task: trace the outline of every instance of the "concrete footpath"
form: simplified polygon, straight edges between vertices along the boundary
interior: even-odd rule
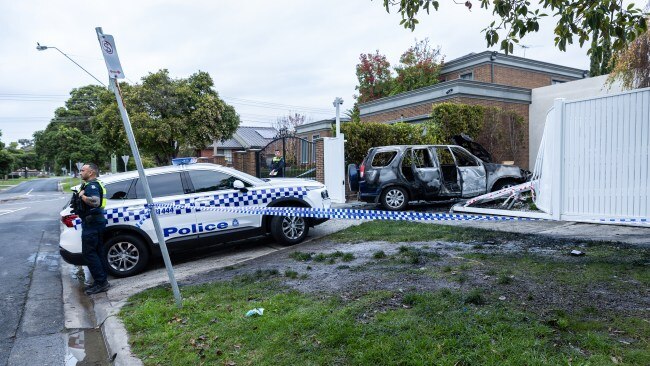
[[[167,273],[163,266],[137,276],[123,279],[111,279],[112,287],[108,292],[92,296],[92,313],[88,314],[90,309],[84,302],[83,295],[77,287],[82,286],[72,281],[64,281],[64,297],[69,300],[64,304],[66,316],[66,328],[82,327],[92,322],[102,331],[108,351],[109,358],[116,365],[142,365],[141,361],[132,355],[128,342],[128,335],[123,324],[117,315],[130,296],[152,287],[168,283]],[[650,247],[650,227],[638,227],[602,224],[588,224],[571,222],[541,221],[442,221],[435,224],[470,227],[509,232],[546,236],[551,238],[615,242]],[[180,282],[189,277],[252,260],[277,251],[291,248],[280,247],[267,240],[263,240],[258,244],[234,247],[222,253],[212,254],[206,258],[192,259],[183,263],[174,263],[176,278]],[[361,223],[357,220],[331,220],[311,230],[308,242],[330,234]],[[346,207],[362,208],[359,205],[340,205],[339,208]]]

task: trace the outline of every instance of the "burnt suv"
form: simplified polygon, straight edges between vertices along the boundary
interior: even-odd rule
[[[527,173],[516,166],[497,164],[483,161],[461,146],[455,145],[395,145],[370,148],[362,163],[358,167],[354,164],[348,165],[348,178],[351,191],[358,192],[359,200],[372,203],[378,203],[388,210],[403,210],[409,202],[421,200],[428,201],[445,200],[455,198],[469,198],[518,184],[527,180]]]

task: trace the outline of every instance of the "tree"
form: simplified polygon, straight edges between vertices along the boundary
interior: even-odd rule
[[[14,162],[13,156],[6,150],[4,149],[0,149],[0,174],[4,175],[9,173],[13,170]]]
[[[378,49],[375,54],[360,54],[360,62],[356,67],[356,73],[359,85],[354,88],[359,91],[359,95],[355,97],[358,103],[365,103],[383,97],[389,96],[392,88],[392,79],[390,65],[385,55],[380,55]]]
[[[186,79],[171,79],[168,70],[164,69],[141,78],[143,83],[130,86],[124,83],[120,85],[130,117],[139,148],[146,154],[152,156],[159,165],[169,164],[170,160],[176,156],[182,147],[203,148],[214,139],[228,139],[233,135],[240,123],[240,119],[234,108],[222,101],[213,89],[214,83],[208,73],[199,71]],[[93,127],[102,141],[106,144],[120,150],[124,150],[126,140],[122,123],[114,100],[104,103],[102,111],[93,119]]]
[[[276,122],[273,126],[278,130],[285,130],[289,132],[295,133],[297,127],[303,125],[307,121],[307,117],[299,113],[292,113],[294,114],[289,114],[285,116],[278,118]]]
[[[31,150],[33,147],[34,142],[33,139],[20,139],[17,141],[22,150]]]
[[[650,87],[650,31],[647,31],[632,42],[631,42],[627,48],[616,53],[614,57],[615,65],[608,79],[609,84],[619,79],[624,89],[630,89]]]
[[[95,85],[88,85],[82,87],[73,89],[70,93],[70,98],[65,102],[65,106],[56,109],[54,118],[51,122],[58,123],[64,123],[71,127],[76,128],[85,133],[92,133],[91,119],[101,110],[102,102],[113,95],[110,91],[103,87]]]
[[[492,11],[500,20],[494,21],[483,30],[488,47],[499,44],[501,50],[512,54],[514,45],[527,34],[539,31],[539,20],[546,15],[543,11],[552,11],[557,19],[555,30],[555,46],[565,52],[567,44],[572,44],[575,36],[581,46],[592,37],[597,37],[596,45],[602,46],[609,37],[616,37],[611,47],[615,50],[621,50],[630,42],[647,30],[647,21],[643,12],[632,4],[625,6],[621,0],[538,0],[536,5],[529,0],[480,0],[481,8]],[[418,23],[417,17],[421,9],[429,13],[431,8],[437,11],[439,7],[439,0],[384,0],[383,5],[388,13],[395,6],[402,17],[400,24],[412,31]],[[469,0],[464,3],[470,10],[473,3]]]
[[[392,83],[391,95],[413,90],[423,87],[439,83],[439,75],[442,63],[440,47],[432,48],[428,45],[430,40],[426,39],[418,42],[416,39],[416,44],[403,53],[400,59],[400,65],[396,66],[395,69],[397,75]]]
[[[100,141],[91,134],[85,133],[74,127],[59,123],[50,123],[46,129],[34,133],[35,146],[34,151],[49,167],[56,171],[61,167],[67,167],[71,159],[74,162],[94,162],[101,166],[106,165],[110,159],[110,155],[104,148]]]

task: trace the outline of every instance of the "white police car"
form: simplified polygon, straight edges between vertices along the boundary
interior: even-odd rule
[[[297,207],[330,208],[330,201],[325,186],[317,181],[293,178],[263,180],[230,168],[212,164],[192,164],[145,169],[154,202],[158,204],[169,204],[170,208],[160,207],[156,210],[169,251],[196,246],[209,246],[223,242],[270,234],[280,243],[287,245],[296,244],[305,239],[310,228],[327,220],[321,219],[280,216],[267,216],[200,209],[211,207]],[[121,277],[133,275],[143,270],[152,255],[159,255],[160,251],[152,220],[147,218],[145,209],[146,199],[137,171],[99,177],[106,189],[107,203],[105,209],[108,222],[104,237],[103,259],[111,275]],[[61,213],[60,254],[69,264],[83,265],[81,250],[81,220],[66,207]]]

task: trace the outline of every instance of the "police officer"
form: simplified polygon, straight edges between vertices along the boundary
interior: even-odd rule
[[[284,177],[285,160],[280,151],[280,150],[276,149],[275,151],[275,155],[272,160],[271,166],[270,167],[271,171],[269,173],[270,176],[275,177]]]
[[[105,194],[106,192],[103,186],[97,179],[99,174],[97,164],[90,163],[83,166],[80,172],[80,176],[84,182],[79,193],[79,215],[82,221],[82,254],[88,268],[95,282],[86,288],[85,293],[89,295],[107,291],[110,285],[107,279],[107,272],[104,266],[104,262],[100,260],[102,253],[102,236],[107,223],[104,213],[104,209],[106,202]]]

